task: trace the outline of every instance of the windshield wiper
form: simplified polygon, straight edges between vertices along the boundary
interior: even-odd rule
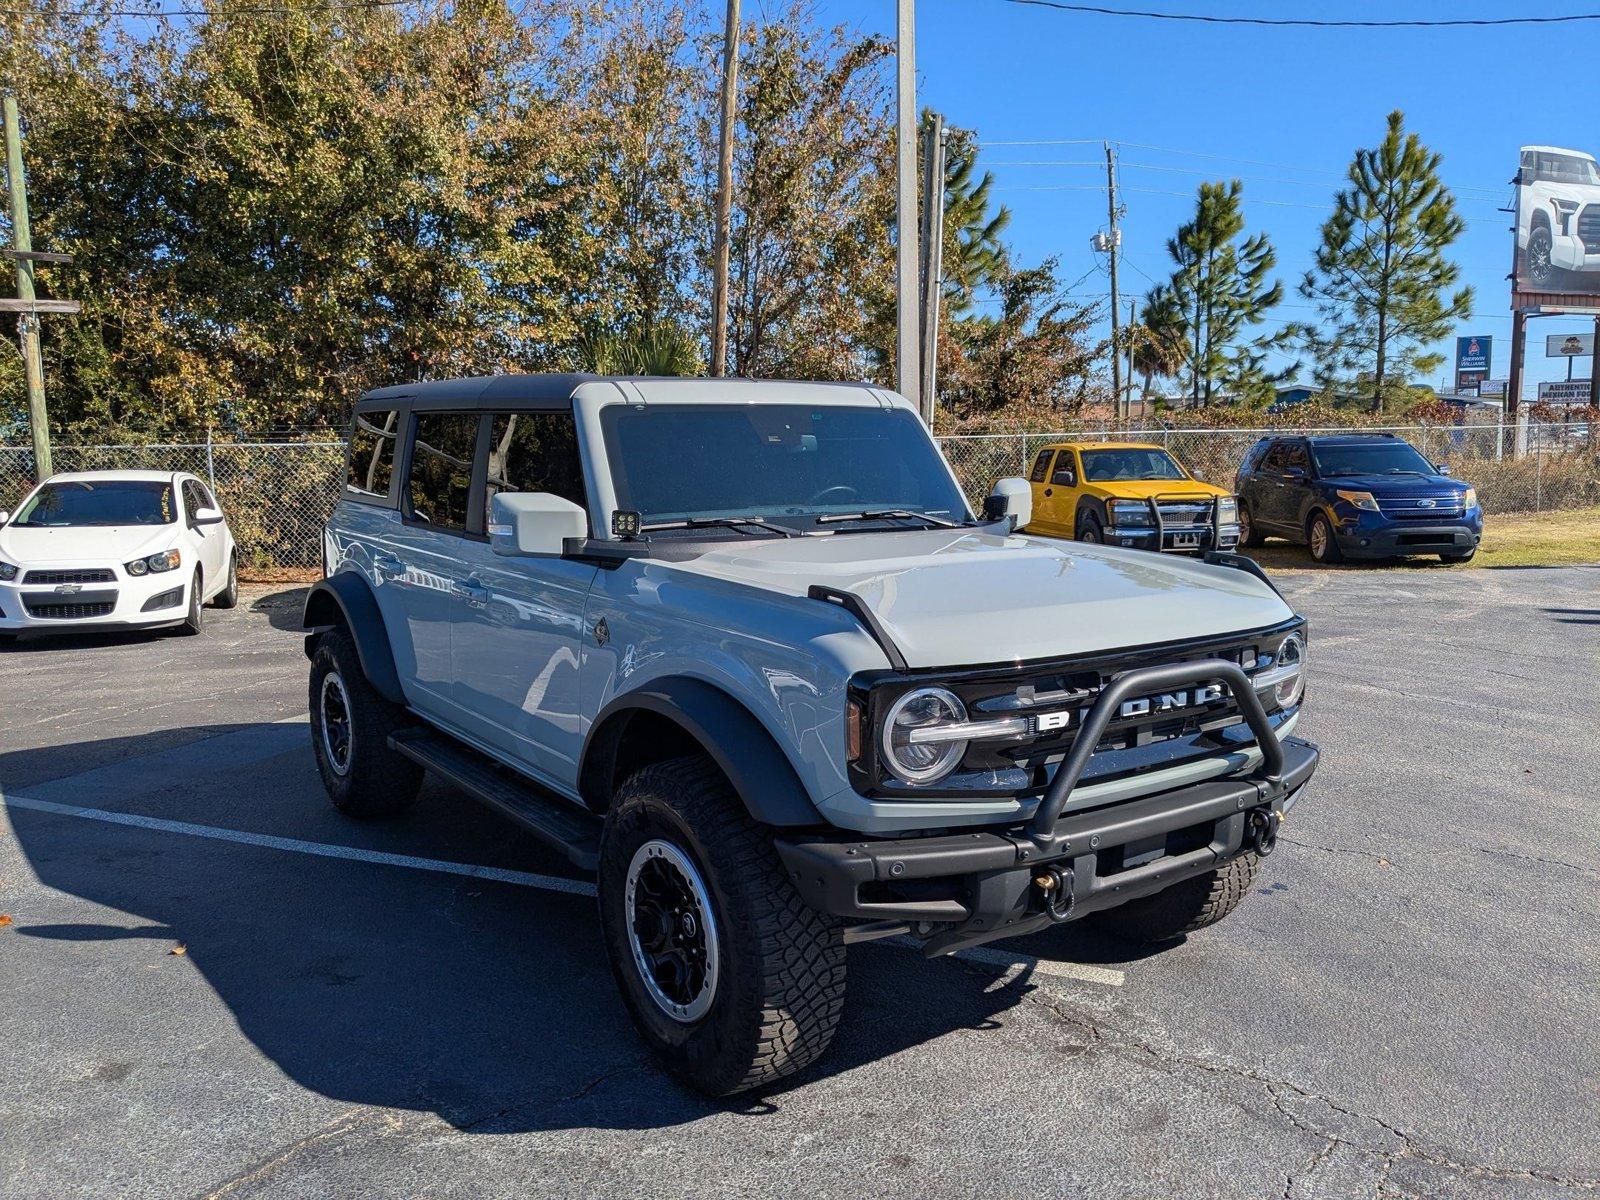
[[[815,521],[818,525],[869,520],[888,519],[919,519],[941,528],[961,528],[963,523],[940,518],[924,512],[902,509],[881,509],[841,514],[830,514],[816,517]]]
[[[795,530],[755,517],[730,516],[726,517],[699,517],[680,520],[645,523],[640,526],[640,532],[650,532],[677,529],[731,528],[741,530],[748,527],[754,527],[789,539],[798,535]]]

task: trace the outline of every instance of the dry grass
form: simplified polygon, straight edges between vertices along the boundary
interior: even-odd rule
[[[1484,539],[1472,563],[1447,568],[1437,557],[1420,557],[1348,564],[1338,567],[1321,568],[1312,562],[1306,548],[1273,541],[1249,554],[1271,570],[1327,569],[1331,570],[1389,568],[1407,570],[1538,567],[1600,563],[1600,506],[1580,509],[1550,512],[1491,515],[1486,518]]]

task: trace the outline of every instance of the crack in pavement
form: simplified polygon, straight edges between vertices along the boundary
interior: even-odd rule
[[[1476,847],[1477,852],[1489,856],[1510,858],[1534,863],[1558,866],[1593,875],[1600,875],[1600,869],[1562,860],[1518,853],[1510,850],[1487,847]]]

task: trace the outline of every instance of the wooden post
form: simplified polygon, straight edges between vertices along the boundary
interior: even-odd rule
[[[714,227],[711,376],[720,377],[726,375],[728,323],[729,248],[732,194],[732,157],[737,114],[737,79],[740,31],[740,0],[727,0],[719,141],[718,185]]]
[[[3,101],[7,172],[14,247],[16,251],[17,299],[25,304],[35,300],[31,237],[21,147],[20,119],[15,97],[7,93]],[[37,480],[41,481],[50,475],[53,469],[44,387],[38,315],[30,310],[19,315],[20,347],[25,366],[26,389]]]

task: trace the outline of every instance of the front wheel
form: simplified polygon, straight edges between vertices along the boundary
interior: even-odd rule
[[[1540,224],[1531,231],[1526,251],[1526,263],[1530,280],[1537,284],[1549,284],[1555,280],[1557,272],[1553,262],[1553,239],[1551,231],[1547,225]]]
[[[355,645],[341,628],[321,635],[312,661],[309,684],[310,728],[316,762],[329,797],[340,811],[357,819],[390,816],[409,810],[417,798],[423,775],[422,767],[389,746],[389,735],[406,724],[405,710],[382,697],[365,677]]]
[[[1331,523],[1325,514],[1319,512],[1313,515],[1308,527],[1308,544],[1312,558],[1320,564],[1335,564],[1342,561],[1343,555],[1335,536]]]
[[[1101,913],[1098,918],[1103,927],[1115,935],[1146,943],[1165,942],[1217,923],[1233,911],[1249,890],[1259,867],[1260,855],[1247,851],[1217,869],[1180,882],[1154,895],[1134,900]]]
[[[1098,517],[1091,513],[1080,520],[1077,532],[1077,540],[1084,543],[1097,544],[1104,542],[1104,532]]]
[[[718,1097],[774,1082],[808,1065],[825,1051],[839,1023],[846,985],[842,922],[807,906],[784,871],[767,828],[754,821],[714,764],[702,757],[686,757],[644,767],[623,783],[606,817],[598,869],[598,893],[603,936],[614,977],[641,1036],[669,1070],[703,1093]]]
[[[1240,548],[1258,548],[1263,544],[1264,538],[1252,520],[1248,507],[1241,504],[1238,510],[1238,521],[1240,529],[1239,544]]]
[[[193,636],[201,634],[204,627],[203,604],[203,578],[201,572],[197,570],[193,576],[190,588],[188,611],[179,631],[182,635]]]

